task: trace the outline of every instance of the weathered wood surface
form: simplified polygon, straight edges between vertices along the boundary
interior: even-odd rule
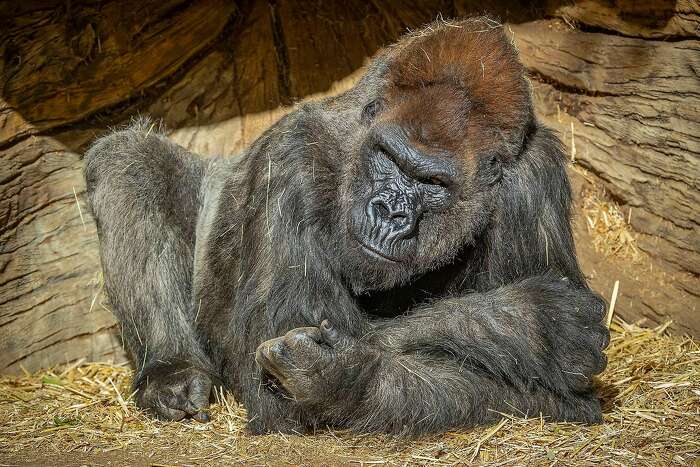
[[[142,2],[138,0],[119,2],[87,2],[71,7],[71,3],[43,2],[48,6],[34,8],[20,16],[13,16],[11,2],[5,2],[0,9],[4,19],[0,25],[3,32],[2,51],[2,101],[0,105],[0,144],[31,134],[80,120],[97,111],[137,96],[146,88],[176,72],[189,59],[211,43],[222,32],[234,9],[234,3],[223,0]]]
[[[227,154],[239,151],[287,110],[285,105],[317,93],[332,92],[350,87],[366,57],[403,32],[435,17],[439,11],[446,17],[483,7],[469,1],[314,2],[290,1],[195,2],[170,0],[143,6],[142,2],[88,1],[69,11],[63,1],[50,8],[43,2],[0,2],[0,224],[0,372],[36,368],[81,358],[123,358],[114,319],[102,304],[94,226],[85,206],[80,154],[90,139],[140,111],[164,120],[179,143],[204,154]],[[577,231],[584,268],[596,287],[608,298],[615,278],[623,280],[617,311],[629,320],[644,316],[655,322],[674,317],[677,331],[699,333],[697,265],[698,134],[697,39],[691,32],[698,15],[679,0],[664,28],[614,11],[622,19],[599,18],[589,0],[568,7],[552,6],[549,15],[566,16],[568,22],[582,25],[577,32],[558,20],[511,25],[527,66],[532,70],[537,106],[545,122],[560,129],[568,145],[573,121],[578,161],[597,174],[617,199],[633,208],[632,223],[642,234],[642,247],[652,255],[642,274],[598,257],[590,248],[590,240],[580,223]],[[677,269],[688,271],[684,277],[665,270],[667,260]],[[648,276],[658,280],[659,288],[649,287]],[[602,33],[609,28],[632,37]],[[670,37],[668,42],[640,38]],[[516,9],[519,2],[501,2]],[[2,13],[14,8],[14,16]]]
[[[602,179],[612,195],[632,211],[632,226],[642,234],[640,243],[643,249],[682,270],[696,275],[700,273],[700,101],[700,40],[695,39],[667,42],[583,32],[573,29],[561,21],[540,21],[511,26],[526,66],[531,70],[537,110],[544,121],[571,138],[571,124],[578,149],[575,159]]]
[[[82,165],[80,157],[51,138],[41,136],[26,138],[3,151],[0,169],[0,183],[3,187],[0,202],[0,219],[3,219],[0,254],[0,369],[16,368],[21,364],[30,369],[84,357],[99,359],[121,352],[118,341],[113,332],[114,319],[96,297],[100,289],[99,261],[94,225],[87,214],[84,201],[79,209],[76,194],[83,191]]]
[[[700,36],[700,3],[696,0],[617,0],[613,1],[599,0],[579,0],[574,2],[551,0],[548,10],[549,15],[559,16],[584,26],[598,28],[627,36],[658,39],[673,39]]]

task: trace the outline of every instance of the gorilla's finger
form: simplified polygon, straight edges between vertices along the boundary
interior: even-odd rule
[[[189,385],[187,404],[185,407],[186,412],[190,415],[194,415],[201,411],[209,406],[209,399],[211,392],[211,382],[209,379],[196,376],[192,380]]]
[[[279,380],[282,376],[282,372],[278,365],[279,360],[283,358],[283,356],[285,345],[283,341],[284,338],[276,338],[264,342],[258,346],[255,357],[256,363],[263,369]]]
[[[285,334],[283,342],[291,348],[294,348],[299,345],[308,344],[310,340],[314,343],[319,344],[325,340],[318,327],[303,327],[299,328],[293,329]]]
[[[323,339],[328,345],[335,346],[340,340],[340,334],[336,328],[332,326],[329,320],[323,320],[320,325],[320,329]]]
[[[170,407],[163,401],[159,400],[156,404],[153,404],[152,409],[155,413],[158,419],[165,421],[180,421],[186,417],[186,412],[177,408]]]

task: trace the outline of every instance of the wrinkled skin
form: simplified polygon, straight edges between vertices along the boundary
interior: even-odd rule
[[[342,334],[326,320],[317,327],[298,328],[290,331],[281,337],[269,340],[260,345],[256,352],[256,362],[262,367],[298,402],[310,406],[327,404],[329,394],[338,400],[346,400],[351,396],[344,387],[346,381],[352,381],[378,357],[378,352],[369,350],[356,339]]]
[[[410,260],[415,256],[417,245],[417,230],[423,214],[439,213],[455,201],[451,190],[455,186],[459,170],[458,164],[448,159],[441,159],[422,153],[410,144],[407,137],[400,127],[381,126],[373,131],[363,152],[365,177],[369,198],[358,196],[355,202],[350,228],[357,242],[370,253],[384,260],[398,262]]]
[[[203,159],[175,144],[145,120],[99,138],[85,155],[85,175],[91,208],[97,224],[106,289],[136,367],[137,404],[163,419],[204,419],[213,388],[222,385],[247,407],[251,432],[303,432],[326,426],[407,434],[434,432],[494,422],[504,413],[592,423],[601,421],[601,406],[594,392],[593,377],[605,369],[609,334],[604,324],[605,302],[589,289],[576,260],[569,218],[571,198],[560,141],[535,119],[524,71],[508,38],[494,20],[478,17],[451,24],[436,22],[378,54],[355,87],[339,95],[299,105],[237,157]]]

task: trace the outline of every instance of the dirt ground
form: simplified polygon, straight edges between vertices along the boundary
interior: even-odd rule
[[[247,433],[245,427],[245,410],[228,395],[219,395],[211,406],[211,422],[159,422],[137,409],[129,395],[131,371],[128,367],[97,363],[81,363],[18,377],[0,376],[0,465],[340,465],[463,465],[473,463],[484,465],[700,465],[700,342],[688,338],[668,336],[666,325],[655,328],[642,328],[617,320],[612,325],[613,337],[608,351],[609,367],[596,383],[603,404],[604,424],[592,426],[567,423],[548,423],[539,418],[527,419],[505,416],[499,424],[412,439],[383,435],[355,435],[346,431],[320,430],[313,434],[299,435],[277,434],[254,436]]]
[[[574,197],[573,216],[574,235],[579,262],[590,286],[607,300],[611,300],[615,282],[619,281],[619,291],[616,302],[616,314],[630,321],[650,326],[654,326],[671,321],[670,330],[679,335],[688,334],[697,338],[696,332],[687,325],[700,310],[696,281],[692,276],[674,271],[658,259],[650,256],[637,246],[639,234],[629,226],[629,217],[635,214],[630,211],[622,211],[594,179],[577,164],[569,172]],[[616,223],[612,217],[618,218]]]

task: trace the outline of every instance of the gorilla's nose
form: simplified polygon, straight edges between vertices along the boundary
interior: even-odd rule
[[[377,219],[392,226],[392,229],[397,233],[407,236],[415,229],[416,221],[415,209],[406,203],[389,203],[381,197],[374,197],[371,202],[371,206]]]

